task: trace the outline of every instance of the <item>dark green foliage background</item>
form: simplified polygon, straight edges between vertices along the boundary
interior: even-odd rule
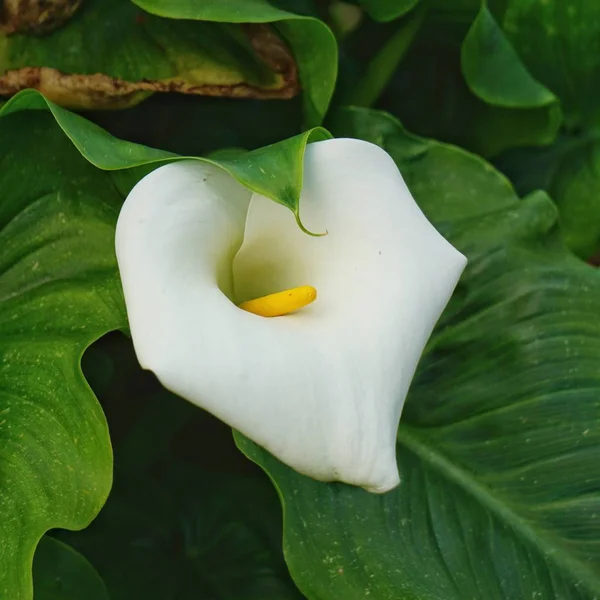
[[[298,64],[304,94],[289,101],[264,101],[157,94],[131,109],[73,114],[28,91],[6,103],[0,111],[0,600],[138,600],[300,600],[555,600],[595,600],[600,594],[600,273],[591,265],[600,250],[600,86],[600,4],[590,0],[361,0],[357,2],[237,0],[135,0],[135,8],[169,21],[169,29],[199,25],[218,37],[223,23],[268,22],[288,42]],[[304,146],[330,134],[314,126],[323,123],[333,135],[369,140],[390,152],[422,210],[443,234],[469,258],[469,266],[424,353],[406,405],[396,444],[402,486],[381,497],[343,484],[325,484],[303,477],[207,414],[162,389],[151,374],[142,372],[133,355],[113,249],[114,228],[120,205],[135,182],[159,164],[185,156],[209,156],[240,181],[290,208],[298,216]],[[161,72],[168,68],[159,55],[143,54],[134,43],[128,50],[141,61],[126,67]],[[62,47],[61,36],[37,40],[38,56]],[[28,42],[0,39],[0,62]],[[100,57],[124,68],[117,55]],[[256,165],[277,176],[265,180]]]

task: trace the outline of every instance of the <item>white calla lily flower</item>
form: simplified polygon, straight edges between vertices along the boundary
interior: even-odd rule
[[[309,230],[328,234],[313,238],[300,230],[290,209],[246,189],[220,167],[197,161],[176,162],[160,167],[141,180],[128,195],[117,223],[116,248],[134,346],[141,365],[154,372],[165,387],[219,417],[298,471],[319,480],[347,482],[375,492],[387,492],[399,483],[396,455],[396,436],[402,407],[420,355],[465,266],[467,260],[436,231],[417,206],[390,155],[375,145],[354,139],[335,139],[309,144],[305,151],[303,185],[300,201],[303,222]],[[314,303],[292,314],[268,319],[238,308],[243,301],[303,285],[313,286],[319,295]]]

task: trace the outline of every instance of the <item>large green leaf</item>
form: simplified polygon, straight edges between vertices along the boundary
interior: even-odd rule
[[[308,125],[313,126],[320,124],[328,107],[334,88],[337,72],[337,46],[334,35],[324,22],[309,16],[300,15],[275,7],[266,0],[207,0],[200,2],[193,0],[134,0],[136,4],[149,13],[168,18],[213,21],[222,21],[232,23],[273,23],[290,45],[297,63],[304,92],[305,117]]]
[[[47,114],[22,113],[9,115],[0,119],[0,248],[0,463],[0,597],[18,600],[31,598],[31,565],[35,546],[44,532],[53,527],[84,528],[100,509],[109,492],[112,476],[112,459],[107,427],[101,410],[81,374],[79,363],[85,347],[107,331],[121,326],[125,318],[113,251],[114,226],[121,198],[108,178],[84,160]]]
[[[290,98],[299,91],[296,63],[286,46],[266,23],[275,23],[287,39],[297,60],[305,96],[306,120],[318,125],[326,111],[336,77],[337,48],[332,34],[326,25],[316,19],[277,9],[266,2],[239,3],[244,9],[215,0],[203,3],[184,15],[177,4],[163,1],[139,2],[137,6],[128,0],[88,0],[66,25],[45,36],[18,34],[0,37],[0,94],[11,94],[28,87],[35,87],[60,104],[75,108],[115,108],[135,104],[153,92],[177,91],[186,93],[222,96],[266,98]]]
[[[31,567],[34,550],[44,532],[52,528],[78,529],[86,526],[105,502],[112,479],[112,457],[105,417],[80,372],[80,357],[87,346],[106,332],[127,326],[114,252],[114,227],[122,200],[140,177],[162,162],[177,158],[164,152],[117,140],[81,117],[46,101],[37,91],[25,91],[7,102],[0,113],[0,245],[3,249],[0,264],[0,510],[0,598],[27,600],[31,599]],[[291,208],[297,216],[304,147],[310,138],[326,135],[322,130],[313,130],[266,149],[213,161],[248,186]]]
[[[600,324],[600,273],[572,256],[563,246],[556,227],[557,210],[547,196],[540,192],[520,200],[505,179],[480,158],[453,147],[408,135],[391,116],[363,109],[351,109],[340,114],[333,128],[336,134],[363,138],[383,146],[394,158],[422,209],[448,239],[469,257],[469,264],[455,295],[427,347],[414,380],[399,429],[397,452],[402,483],[393,491],[380,497],[347,485],[321,483],[299,475],[241,436],[237,437],[240,448],[267,471],[280,492],[284,507],[284,548],[291,573],[309,599],[462,600],[466,598],[592,600],[600,595],[600,416],[598,397],[600,390]]]
[[[154,91],[178,91],[186,93],[239,97],[288,98],[299,92],[295,62],[285,45],[268,27],[257,24],[251,26],[158,18],[143,11],[127,0],[88,0],[66,25],[45,36],[22,34],[0,36],[0,93],[12,93],[27,87],[36,87],[63,105],[78,108],[113,108],[135,104]]]
[[[215,164],[223,168],[250,189],[286,206],[293,212],[301,229],[299,198],[302,181],[302,157],[306,143],[329,137],[329,133],[321,128],[314,128],[292,138],[246,153],[237,153],[234,159],[225,157],[219,160],[204,158],[197,159]],[[80,116],[46,100],[42,95],[32,90],[26,90],[8,101],[0,113],[5,115],[25,109],[49,109],[59,125],[85,158],[96,167],[106,170],[118,170],[185,158],[170,153],[123,141],[113,137],[99,127]]]
[[[36,552],[34,562],[34,587],[36,600],[74,600],[82,597],[88,600],[109,600],[106,589],[102,580],[85,558],[67,545],[49,536],[45,536],[41,541]]]

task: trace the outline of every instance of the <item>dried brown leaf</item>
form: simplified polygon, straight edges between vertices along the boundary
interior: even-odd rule
[[[257,24],[245,24],[243,29],[257,55],[279,78],[279,85],[275,87],[262,87],[245,82],[229,85],[191,83],[180,76],[163,80],[151,80],[127,81],[101,73],[89,74],[64,73],[51,67],[25,67],[6,71],[0,78],[0,96],[11,96],[24,89],[31,88],[37,89],[54,102],[69,109],[119,109],[135,105],[151,93],[158,92],[173,92],[223,97],[267,99],[288,99],[298,94],[300,89],[296,64],[290,50],[269,25]]]
[[[0,32],[8,34],[15,33],[46,33],[58,27],[72,16],[81,4],[82,0],[3,0],[0,4]]]

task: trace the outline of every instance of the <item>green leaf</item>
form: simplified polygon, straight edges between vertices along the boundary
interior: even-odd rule
[[[0,455],[0,597],[16,600],[31,599],[31,566],[35,547],[44,532],[53,527],[78,529],[86,526],[101,508],[110,490],[112,475],[112,458],[107,426],[101,410],[80,372],[80,359],[85,348],[107,331],[124,326],[125,317],[114,255],[114,227],[121,199],[109,178],[84,160],[48,115],[37,111],[5,115],[0,121],[0,188],[2,192],[0,211]]]
[[[40,94],[32,90],[20,93],[4,105],[0,113],[0,188],[3,192],[0,205],[0,341],[0,482],[0,598],[31,600],[31,567],[34,550],[43,533],[52,528],[79,529],[88,525],[105,502],[112,480],[112,454],[104,415],[81,374],[80,361],[84,349],[106,332],[128,327],[114,252],[114,229],[121,203],[133,185],[153,167],[179,157],[115,139],[83,118],[45,100]],[[303,153],[309,138],[327,135],[318,128],[266,149],[212,160],[249,187],[289,207],[298,216]]]
[[[390,21],[402,16],[410,11],[418,4],[420,0],[359,0],[359,4],[366,10],[373,19],[383,22]]]
[[[86,119],[59,106],[48,100],[41,94],[33,90],[24,90],[5,103],[0,112],[0,117],[24,110],[49,110],[59,126],[83,156],[93,165],[101,169],[110,170],[124,169],[178,158],[174,154],[117,139]]]
[[[548,191],[559,205],[561,226],[567,243],[580,256],[588,258],[600,249],[600,227],[596,226],[600,217],[597,200],[599,189],[596,131],[600,120],[600,111],[597,99],[600,89],[600,5],[596,2],[564,2],[560,0],[494,0],[490,5],[490,12],[483,8],[464,43],[462,64],[466,80],[472,91],[489,103],[508,105],[523,102],[527,96],[543,101],[545,90],[550,90],[561,102],[564,124],[554,104],[547,105],[548,120],[546,127],[540,120],[540,109],[521,121],[521,132],[511,127],[494,126],[490,139],[517,135],[518,144],[503,144],[490,151],[459,131],[466,124],[456,116],[457,110],[447,119],[449,133],[434,125],[422,133],[438,135],[490,156],[516,146],[547,144],[552,141],[552,133],[561,123],[564,133],[551,148],[537,151],[533,149],[501,157],[500,162],[523,189],[530,190],[538,186]],[[470,1],[454,0],[450,7],[435,3],[435,10],[446,10],[447,30],[451,27],[449,14],[465,16],[468,12]],[[421,111],[416,119],[400,113],[409,126],[414,126],[418,118],[425,119]],[[445,87],[442,95],[444,99],[452,96],[452,90]],[[538,134],[527,139],[531,129]],[[483,129],[481,138],[491,133]],[[461,99],[456,99],[456,105],[463,105]],[[493,123],[484,121],[483,126],[488,127]]]
[[[497,164],[511,179],[520,193],[528,193],[537,189],[546,190],[556,202],[559,209],[561,230],[566,244],[579,256],[587,260],[600,250],[600,204],[598,200],[600,193],[600,141],[597,134],[590,132],[575,136],[563,135],[552,145],[543,149],[521,149],[506,153],[498,159]]]
[[[600,211],[597,200],[600,187],[598,138],[596,129],[600,119],[600,111],[597,99],[600,88],[600,60],[597,55],[600,44],[600,6],[595,2],[569,3],[552,0],[542,2],[506,0],[504,7],[496,11],[505,33],[532,75],[559,97],[565,114],[564,133],[553,146],[544,151],[528,150],[501,157],[500,161],[522,189],[531,190],[535,184],[548,191],[559,206],[561,227],[567,244],[580,256],[588,258],[600,249]]]
[[[598,122],[600,118],[600,109],[597,99],[600,92],[600,4],[596,2],[566,2],[562,0],[506,0],[504,10],[498,12],[503,29],[531,74],[561,100],[568,127],[587,126]]]
[[[144,10],[152,14],[173,19],[182,19],[238,23],[263,23],[267,22],[275,24],[278,31],[289,43],[297,63],[304,94],[305,119],[308,126],[318,126],[322,121],[332,96],[337,73],[337,44],[333,34],[326,24],[315,18],[301,15],[277,8],[265,0],[206,0],[199,2],[192,0],[135,0],[136,4]]]
[[[255,192],[263,195],[289,208],[294,214],[299,227],[306,233],[314,234],[305,229],[301,221],[299,199],[302,186],[302,159],[307,142],[325,139],[331,136],[323,129],[317,128],[276,144],[255,150],[246,154],[239,154],[232,158],[222,158],[217,161],[208,161],[220,165],[245,186]]]
[[[108,594],[102,580],[85,558],[67,545],[51,537],[45,536],[41,541],[36,552],[34,562],[34,587],[36,600],[72,600],[83,597],[87,600],[108,600]]]
[[[299,201],[302,179],[302,156],[307,143],[329,137],[328,132],[321,128],[315,128],[278,143],[246,153],[238,153],[235,158],[214,159],[187,157],[212,163],[223,168],[248,188],[277,202],[292,210],[300,227],[308,233],[301,223]],[[184,158],[170,153],[119,140],[80,116],[54,104],[33,90],[26,90],[13,98],[3,107],[0,116],[24,109],[48,107],[59,125],[87,160],[101,169],[110,170],[124,169]]]
[[[531,76],[500,28],[484,3],[462,45],[462,68],[465,79],[472,92],[489,104],[511,108],[532,108],[558,104],[553,94]]]
[[[138,6],[127,0],[88,0],[66,25],[46,36],[19,34],[0,37],[0,94],[11,94],[28,87],[36,87],[60,104],[72,108],[117,108],[133,105],[154,92],[179,91],[186,93],[239,97],[272,98],[290,98],[299,91],[296,74],[296,61],[304,91],[305,119],[311,125],[318,125],[323,118],[333,92],[337,67],[337,48],[334,36],[327,26],[319,20],[275,8],[264,0],[223,2],[216,0],[194,3],[148,0],[137,2]],[[292,57],[284,44],[266,23],[274,24],[290,46],[296,60]]]
[[[425,24],[383,97],[380,106],[398,115],[409,129],[419,134],[457,144],[488,157],[496,156],[507,149],[524,146],[549,144],[554,140],[561,123],[561,114],[557,102],[540,105],[525,101],[523,96],[510,98],[509,92],[502,98],[498,92],[484,87],[481,73],[486,67],[473,58],[474,35],[467,37],[466,50],[461,48],[463,41],[462,25],[458,35],[454,30],[454,23],[437,22],[435,14]],[[466,78],[463,72],[464,61],[468,68]],[[510,72],[503,76],[511,80]],[[474,31],[481,31],[480,25]]]
[[[66,25],[45,36],[22,34],[0,36],[0,93],[10,94],[28,87],[35,87],[64,106],[76,108],[116,108],[133,105],[154,92],[176,92],[222,96],[268,98],[290,98],[299,91],[295,61],[284,43],[265,25],[245,25],[166,19],[143,12],[131,2],[122,0],[87,0]]]
[[[559,598],[563,600],[592,600],[600,595],[600,495],[600,412],[598,407],[600,339],[600,273],[572,256],[564,247],[556,227],[557,210],[545,194],[537,193],[519,200],[507,180],[481,159],[457,148],[411,136],[388,114],[354,108],[339,114],[334,124],[335,134],[362,138],[383,146],[395,159],[417,201],[438,229],[469,258],[469,265],[422,358],[406,404],[398,435],[397,453],[402,482],[398,489],[380,497],[347,485],[321,483],[299,475],[241,436],[236,436],[239,447],[266,470],[279,490],[284,506],[284,549],[291,573],[301,590],[312,600],[334,598],[387,600]]]

